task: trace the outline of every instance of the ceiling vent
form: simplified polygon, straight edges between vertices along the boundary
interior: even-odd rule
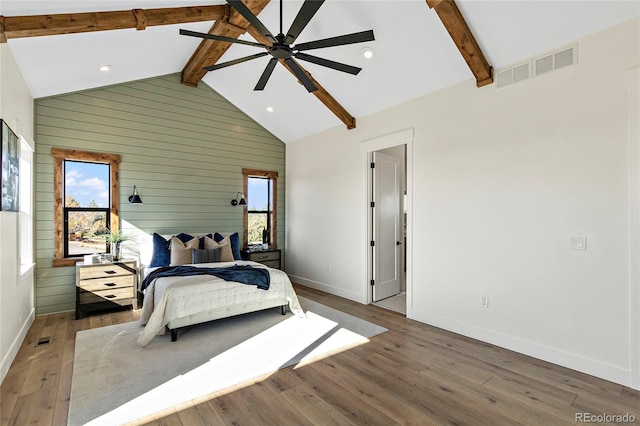
[[[502,87],[525,80],[530,78],[530,62],[528,62],[523,64],[512,67],[497,73],[497,86],[498,88]]]
[[[506,68],[497,72],[496,87],[500,88],[535,77],[569,66],[577,64],[577,44],[557,50],[538,57],[532,58],[525,63],[520,64]]]

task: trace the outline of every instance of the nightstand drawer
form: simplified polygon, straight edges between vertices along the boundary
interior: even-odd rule
[[[101,264],[86,266],[82,266],[78,268],[78,277],[80,280],[106,277],[112,277],[126,275],[134,275],[136,271],[134,262],[119,264],[115,263],[100,265]]]
[[[127,276],[117,276],[106,278],[86,279],[78,282],[78,287],[84,290],[92,292],[95,291],[106,290],[118,288],[125,287],[133,288],[134,284],[134,275],[129,275]]]
[[[254,252],[249,254],[249,260],[264,263],[264,261],[270,261],[272,260],[279,261],[280,257],[280,252],[278,251],[274,251],[272,252],[263,252],[265,253],[258,252]]]
[[[120,288],[96,291],[94,292],[89,292],[81,291],[79,294],[81,304],[90,304],[104,302],[106,301],[118,304],[124,306],[131,305],[134,295],[133,286],[128,288]]]
[[[273,260],[269,261],[264,261],[258,262],[266,266],[271,268],[278,269],[280,268],[280,261],[278,260]]]
[[[241,252],[243,259],[261,263],[271,268],[278,269],[282,268],[281,259],[281,251],[277,249],[270,249],[263,251],[254,251],[254,252],[246,250]]]

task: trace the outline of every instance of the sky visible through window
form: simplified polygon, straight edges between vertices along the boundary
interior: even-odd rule
[[[248,177],[248,189],[247,200],[248,210],[266,210],[268,205],[268,191],[269,179],[265,178],[256,178]]]
[[[65,161],[65,198],[70,196],[80,203],[80,207],[87,207],[91,206],[91,201],[95,202],[94,207],[98,207],[105,208],[109,207],[109,165],[96,163],[69,161]]]

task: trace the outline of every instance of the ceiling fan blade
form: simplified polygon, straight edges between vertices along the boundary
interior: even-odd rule
[[[228,3],[239,13],[257,30],[267,38],[274,43],[278,42],[272,34],[241,0],[227,0],[227,4]]]
[[[304,29],[324,2],[326,0],[305,0],[302,6],[292,24],[283,43],[290,44],[294,42]]]
[[[271,58],[261,76],[257,84],[253,90],[258,91],[264,90],[265,86],[279,60],[275,58]]]
[[[358,43],[375,40],[373,30],[368,30],[360,32],[334,37],[318,40],[299,44],[294,46],[294,50],[300,51],[344,45]]]
[[[308,91],[308,92],[312,92],[318,90],[318,89],[315,85],[309,78],[305,72],[299,64],[292,58],[288,58],[283,60],[289,67],[295,75],[302,83]]]
[[[269,53],[265,51],[260,53],[240,58],[226,62],[212,65],[203,68],[208,71],[212,71],[234,65],[238,64],[254,59],[267,55]]]
[[[297,59],[302,60],[333,69],[354,75],[356,75],[363,69],[358,67],[352,66],[342,63],[314,56],[299,52],[294,55]]]
[[[180,35],[184,35],[214,40],[226,42],[246,45],[263,48],[267,48],[268,46],[259,43],[221,36],[212,34],[196,32],[183,29],[179,30]]]

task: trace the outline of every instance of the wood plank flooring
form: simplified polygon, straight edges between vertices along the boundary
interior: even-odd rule
[[[616,384],[409,320],[399,314],[374,306],[367,306],[297,285],[298,294],[388,328],[388,332],[372,338],[369,343],[302,367],[288,367],[255,382],[204,397],[140,420],[134,424],[191,426],[204,425],[485,425],[554,425],[575,424],[580,413],[634,416],[636,424],[640,424],[640,392]],[[37,317],[0,388],[1,425],[65,425],[67,420],[76,331],[136,320],[140,311],[122,311],[75,320],[72,313]],[[37,346],[38,339],[51,335],[50,344]]]

